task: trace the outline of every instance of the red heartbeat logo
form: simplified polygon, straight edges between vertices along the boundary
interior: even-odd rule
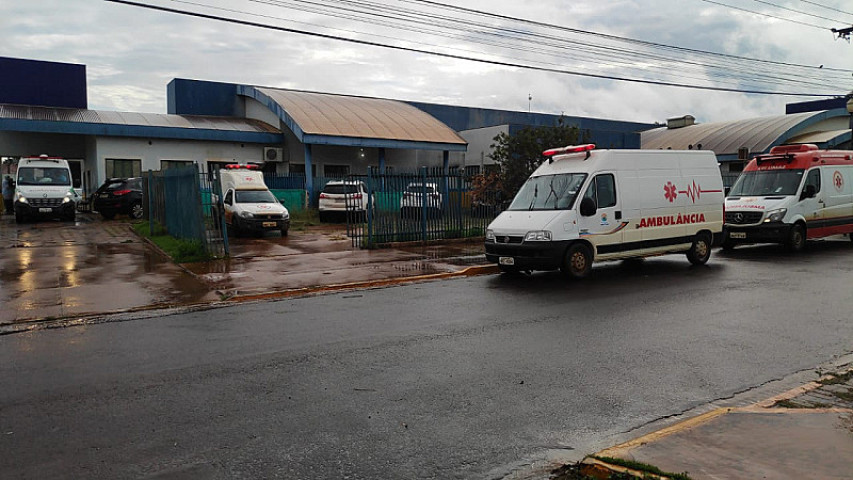
[[[671,204],[678,196],[678,194],[683,194],[689,196],[694,203],[699,199],[703,193],[721,193],[723,190],[703,190],[700,185],[695,182],[695,180],[684,190],[677,190],[677,188],[671,181],[664,185],[664,196]]]

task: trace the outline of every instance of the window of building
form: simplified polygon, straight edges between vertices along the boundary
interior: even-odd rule
[[[324,176],[327,177],[342,177],[348,175],[350,170],[348,165],[336,165],[324,164],[323,168]]]
[[[298,164],[290,163],[289,170],[290,174],[299,175],[305,175],[306,171],[305,164]],[[312,178],[316,177],[316,165],[312,163]]]
[[[174,160],[161,160],[160,165],[162,170],[164,170],[189,166],[194,164],[194,161]]]
[[[105,159],[106,175],[107,178],[119,178],[136,177],[141,176],[141,160],[137,159]]]

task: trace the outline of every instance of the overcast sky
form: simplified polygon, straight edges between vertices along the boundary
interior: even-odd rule
[[[644,122],[661,122],[670,117],[691,114],[700,122],[725,121],[784,113],[784,104],[811,98],[707,91],[627,82],[502,66],[350,43],[197,18],[97,0],[32,0],[0,2],[1,56],[86,64],[90,109],[166,113],[166,85],[172,78],[188,78],[477,107],[538,112]],[[773,18],[715,4],[707,0],[592,0],[556,1],[461,0],[453,5],[549,24],[692,49],[815,67],[812,71],[799,69],[797,76],[820,79],[824,87],[797,84],[773,87],[772,76],[789,67],[767,64],[743,67],[771,80],[752,87],[799,93],[844,94],[853,90],[853,45],[820,27],[849,27],[853,22],[853,7],[848,0],[721,0],[717,2],[782,18]],[[668,66],[655,70],[655,60],[638,55],[629,68],[584,54],[586,39],[553,29],[547,32],[580,42],[582,48],[556,59],[524,48],[511,50],[472,42],[473,32],[461,32],[457,35],[404,31],[316,12],[296,11],[299,1],[218,0],[154,0],[139,3],[204,12],[263,23],[415,49],[608,76],[731,87],[750,86],[743,79],[727,84],[721,75],[707,77]],[[536,26],[456,13],[445,8],[442,14],[538,31]],[[402,8],[427,8],[417,1],[371,0]],[[212,5],[257,15],[206,9],[194,4]],[[766,4],[770,3],[810,14],[796,13]],[[701,56],[684,60],[705,62]],[[822,77],[832,69],[833,77]]]

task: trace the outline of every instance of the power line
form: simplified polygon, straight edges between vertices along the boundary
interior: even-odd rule
[[[803,15],[809,16],[811,17],[834,22],[840,22],[838,20],[809,13],[787,7],[763,0],[754,0],[752,1],[770,6],[784,10]]]
[[[823,8],[841,13],[849,15],[853,15],[853,13],[842,10],[815,2],[808,0],[801,0],[802,2],[814,5]]]
[[[826,94],[779,92],[747,88],[731,88],[689,84],[687,83],[652,80],[614,75],[605,75],[562,69],[529,65],[496,60],[492,60],[393,45],[332,35],[241,20],[202,13],[144,4],[135,1],[119,0],[105,0],[110,2],[151,9],[165,12],[262,28],[310,36],[332,40],[403,51],[433,55],[447,58],[477,62],[513,68],[519,68],[593,78],[622,81],[646,84],[717,91],[774,95],[814,97],[827,97],[835,95]],[[233,10],[232,13],[248,13]]]
[[[830,28],[796,20],[786,18],[765,13],[747,9],[711,0],[700,0],[705,2],[745,12],[767,17],[802,25],[822,30],[829,30]]]

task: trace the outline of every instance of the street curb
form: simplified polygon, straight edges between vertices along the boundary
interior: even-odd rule
[[[681,421],[674,424],[611,447],[606,448],[588,456],[581,461],[581,465],[589,465],[590,474],[595,477],[595,472],[602,472],[602,468],[611,473],[622,473],[627,472],[640,478],[647,478],[642,475],[663,480],[667,480],[669,477],[634,471],[622,466],[612,464],[594,457],[624,458],[629,455],[631,451],[646,444],[658,441],[670,435],[700,426],[730,413],[772,413],[787,414],[801,412],[814,413],[818,412],[851,413],[850,409],[836,408],[821,408],[793,409],[778,407],[774,407],[777,402],[792,399],[821,387],[821,381],[833,377],[829,374],[825,374],[815,381],[807,382],[781,393],[745,406],[737,407],[721,407]],[[848,364],[846,368],[836,364],[836,369],[847,372],[853,370]]]
[[[461,277],[467,277],[500,273],[497,265],[482,265],[480,266],[472,266],[456,272],[448,272],[378,280],[310,287],[306,287],[261,293],[237,295],[223,299],[227,302],[239,302],[283,298],[344,291],[377,288],[402,284]]]
[[[497,265],[482,265],[468,267],[460,271],[360,282],[300,288],[254,294],[236,295],[216,301],[184,304],[164,303],[148,305],[106,312],[96,312],[48,318],[36,318],[14,323],[0,324],[0,336],[45,329],[61,328],[110,322],[132,320],[136,318],[120,319],[113,318],[117,316],[148,312],[164,311],[166,315],[171,314],[208,310],[246,302],[293,298],[339,292],[392,286],[426,281],[494,274],[499,272]],[[156,249],[165,255],[155,244]]]

